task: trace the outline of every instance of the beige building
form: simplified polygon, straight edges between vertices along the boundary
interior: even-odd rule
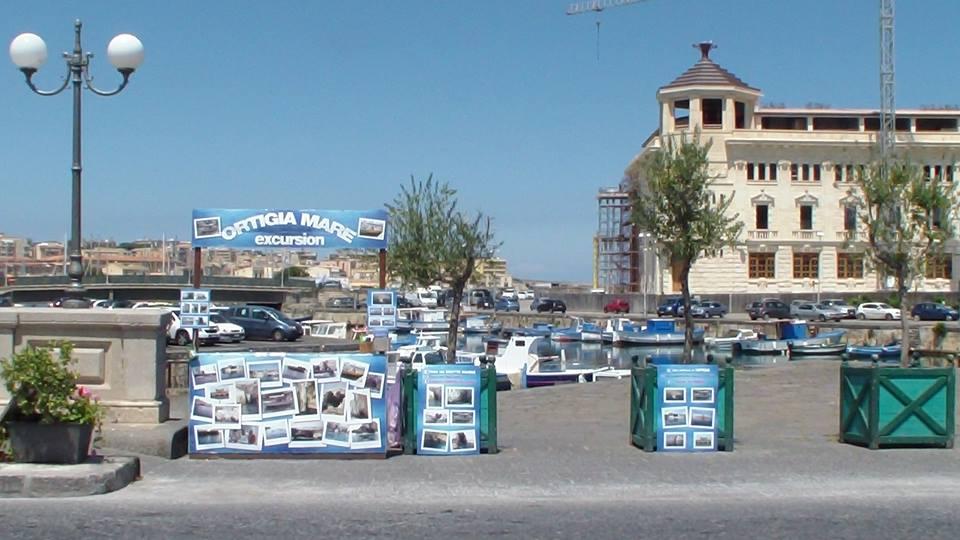
[[[674,136],[700,130],[703,141],[713,142],[709,156],[711,174],[716,177],[712,194],[719,199],[733,197],[732,209],[744,223],[744,231],[736,248],[722,250],[714,257],[701,259],[691,271],[691,290],[696,294],[740,293],[769,294],[873,291],[893,285],[870,270],[858,240],[864,232],[851,205],[856,195],[855,172],[875,159],[880,121],[878,109],[776,108],[760,106],[761,90],[749,85],[710,59],[712,44],[700,44],[701,59],[671,83],[659,88],[660,127],[645,143],[634,163],[661,146],[659,135]],[[896,110],[896,146],[932,178],[953,183],[960,158],[960,110]],[[956,242],[951,242],[946,256],[930,266],[919,290],[934,291],[958,290],[953,268],[960,264]],[[643,284],[650,293],[679,292],[678,276],[668,260],[653,263]]]

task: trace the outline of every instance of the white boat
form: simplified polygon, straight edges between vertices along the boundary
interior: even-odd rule
[[[497,356],[495,362],[499,384],[501,377],[509,379],[511,387],[532,387],[571,383],[593,382],[597,374],[611,370],[609,366],[601,368],[585,368],[567,369],[565,354],[545,356],[540,355],[538,351],[542,338],[529,336],[512,336],[505,347]]]
[[[447,338],[445,333],[441,335],[431,334],[426,334],[417,336],[416,342],[412,344],[398,347],[396,351],[397,359],[401,361],[411,358],[417,352],[440,351],[445,349]]]
[[[338,339],[348,339],[347,332],[347,322],[335,322],[331,320],[321,320],[311,319],[313,320],[302,321],[301,325],[304,329],[305,334],[314,337],[318,337]]]
[[[602,329],[596,324],[587,322],[581,318],[577,317],[571,317],[572,323],[570,327],[554,329],[551,334],[551,340],[561,342],[577,341],[590,342],[600,342],[602,339]]]
[[[606,321],[602,329],[602,341],[605,343],[612,343],[614,340],[614,332],[634,332],[639,333],[644,331],[645,327],[627,318],[611,318]]]
[[[711,348],[718,349],[732,349],[736,343],[751,340],[759,340],[760,336],[757,332],[751,329],[739,328],[741,329],[728,329],[725,335],[718,337],[708,337],[704,340],[706,345]]]
[[[398,330],[402,330],[411,331],[415,330],[432,331],[443,331],[449,329],[448,312],[446,309],[438,308],[402,308],[397,310],[397,326]]]

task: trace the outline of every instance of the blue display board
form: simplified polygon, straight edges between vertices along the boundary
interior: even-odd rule
[[[397,326],[397,305],[396,292],[391,290],[370,290],[368,293],[367,306],[367,326],[370,332],[376,336],[384,336]]]
[[[387,249],[387,212],[383,210],[350,211],[340,210],[240,209],[194,209],[193,214],[193,228],[192,245],[196,247],[217,248],[250,248],[254,249],[283,248],[309,249],[314,248],[356,248]]]
[[[419,374],[416,428],[418,442],[417,453],[425,455],[479,454],[480,392],[480,367],[454,364],[450,365],[428,365]]]
[[[181,328],[190,329],[206,328],[210,326],[210,316],[211,294],[210,289],[194,289],[181,289],[180,294],[180,310]]]
[[[716,401],[718,382],[717,365],[684,365],[666,364],[657,366],[659,391],[656,397],[658,450],[677,452],[716,451],[717,417]]]
[[[387,357],[364,354],[213,353],[199,355],[190,361],[190,385],[189,453],[194,454],[242,454],[386,453],[387,422],[385,399],[387,392]]]

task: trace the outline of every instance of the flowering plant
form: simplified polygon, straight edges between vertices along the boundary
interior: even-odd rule
[[[36,422],[44,424],[59,423],[91,424],[99,429],[103,416],[103,408],[96,397],[87,389],[77,384],[77,375],[71,368],[74,361],[71,355],[73,347],[70,343],[63,342],[52,345],[60,351],[55,358],[52,348],[28,346],[7,359],[0,360],[0,376],[4,381],[14,407],[8,420]]]

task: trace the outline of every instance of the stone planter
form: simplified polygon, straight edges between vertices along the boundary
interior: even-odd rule
[[[6,422],[6,426],[15,463],[77,464],[84,462],[89,455],[91,440],[94,427],[92,424],[43,424],[27,422]]]
[[[855,367],[844,363],[840,370],[840,441],[870,448],[934,446],[952,448],[954,443],[956,370],[952,368]]]

